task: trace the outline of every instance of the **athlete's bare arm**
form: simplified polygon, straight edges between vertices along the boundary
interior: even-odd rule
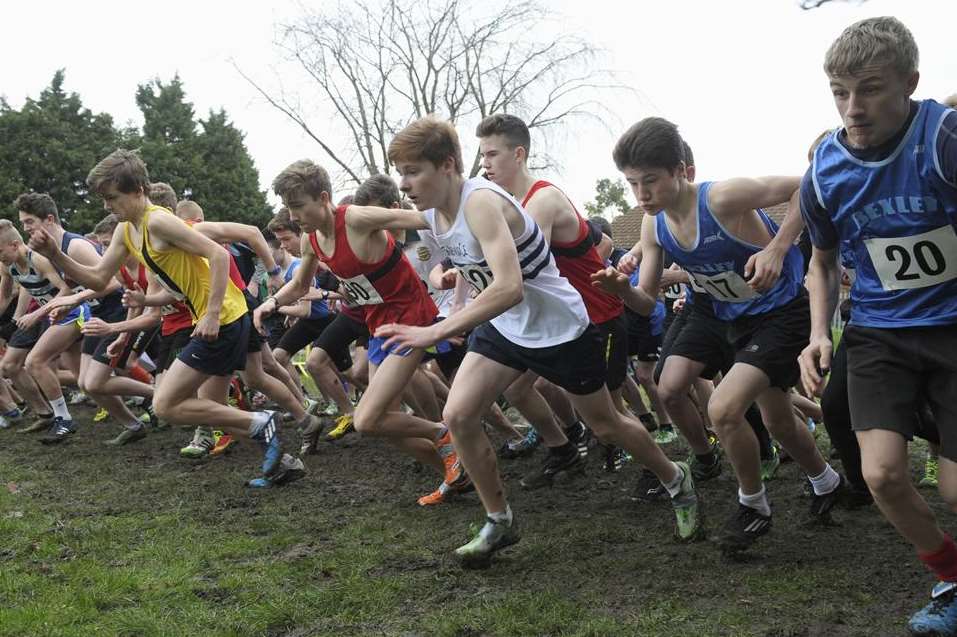
[[[73,291],[65,282],[51,262],[40,254],[33,254],[33,264],[38,274],[46,278],[54,286],[58,289],[58,293],[50,302],[43,305],[21,318],[19,324],[25,327],[29,327],[38,320],[52,313],[55,320],[59,318],[61,307],[56,301],[73,295]]]
[[[814,247],[806,280],[806,284],[809,294],[811,318],[811,333],[809,343],[799,357],[802,381],[806,390],[812,395],[819,395],[823,391],[825,374],[831,363],[832,345],[830,338],[830,321],[834,314],[839,296],[840,272],[837,249],[824,250]]]
[[[646,214],[642,221],[640,247],[637,251],[640,256],[639,286],[635,289],[631,286],[627,276],[625,276],[615,268],[608,268],[592,275],[592,283],[608,292],[619,295],[630,309],[645,316],[650,316],[655,308],[663,270],[663,252],[654,239],[655,233],[655,218]]]
[[[429,229],[424,213],[418,211],[399,209],[349,205],[345,213],[345,221],[351,228],[360,233],[369,234],[377,230],[392,230]]]
[[[12,276],[4,265],[0,270],[0,314],[4,313],[14,298],[14,288]]]
[[[708,194],[708,204],[712,211],[722,221],[732,217],[748,214],[756,208],[764,208],[787,202],[800,186],[801,177],[770,176],[754,178],[734,178],[713,183]]]
[[[601,239],[599,243],[596,247],[597,252],[602,261],[607,261],[609,258],[614,248],[613,240],[606,234],[602,233]]]
[[[13,319],[16,323],[26,313],[32,298],[28,291],[24,288],[20,286],[17,298],[17,305],[14,314]]]
[[[216,243],[245,242],[251,247],[257,256],[262,262],[268,272],[276,270],[276,264],[271,250],[261,232],[256,226],[232,222],[218,222],[204,221],[193,225],[193,229],[199,232]],[[281,288],[284,282],[279,274],[270,276],[269,287],[274,290]]]
[[[274,312],[279,307],[295,302],[307,294],[312,287],[320,262],[311,246],[308,233],[304,233],[300,238],[301,260],[300,265],[295,271],[291,280],[280,288],[275,294],[269,297],[253,311],[253,322],[256,329],[265,335],[265,329],[261,321]]]
[[[559,242],[568,242],[576,239],[578,232],[578,218],[574,208],[566,196],[559,189],[552,187],[546,187],[537,191],[526,204],[525,209],[541,228],[547,243],[551,244],[554,235]]]
[[[469,196],[463,211],[470,230],[478,241],[492,274],[492,282],[468,305],[459,312],[445,320],[428,327],[415,327],[392,324],[381,327],[375,335],[388,338],[383,347],[426,347],[444,339],[462,334],[479,324],[497,316],[522,300],[524,292],[521,270],[512,233],[506,220],[508,215],[517,213],[511,203],[490,190],[476,190]]]
[[[800,191],[796,190],[790,198],[786,215],[777,233],[763,250],[751,256],[745,266],[744,273],[749,284],[755,291],[762,292],[766,291],[774,285],[780,275],[786,255],[797,239],[804,227],[804,221],[800,211]]]
[[[130,256],[124,243],[124,230],[126,222],[120,222],[115,229],[111,242],[102,258],[94,264],[81,264],[62,252],[57,241],[42,227],[32,233],[29,242],[31,248],[48,259],[56,266],[62,270],[67,277],[90,289],[103,290],[109,286],[120,267]]]
[[[90,242],[85,240],[80,241],[75,240],[69,243],[67,251],[67,255],[77,263],[88,266],[95,266],[102,260],[102,256]],[[99,290],[95,290],[88,288],[82,292],[75,295],[75,303],[79,304],[88,300],[102,297],[117,292],[122,288],[122,283],[115,278],[106,286]]]
[[[191,228],[179,219],[171,215],[155,214],[148,218],[148,231],[156,249],[161,249],[164,243],[184,251],[207,259],[210,271],[210,286],[205,315],[199,317],[192,335],[205,340],[215,340],[219,332],[219,319],[229,279],[229,255],[222,246],[198,232],[194,232]]]

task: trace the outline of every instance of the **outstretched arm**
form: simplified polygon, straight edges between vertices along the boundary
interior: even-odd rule
[[[736,178],[714,182],[708,194],[708,203],[712,211],[720,217],[760,208],[765,208],[787,202],[800,185],[801,177],[768,176],[756,178]]]
[[[346,223],[358,231],[364,233],[370,233],[379,229],[392,230],[427,229],[429,226],[422,212],[393,208],[384,208],[368,206],[360,206],[350,205],[346,210],[345,217]]]
[[[754,291],[763,292],[769,290],[776,282],[782,270],[784,260],[789,250],[794,244],[804,227],[804,221],[800,211],[800,191],[796,189],[789,200],[786,216],[778,231],[764,249],[750,257],[744,268],[745,277]]]
[[[267,273],[274,272],[270,277],[269,285],[271,289],[278,289],[284,284],[278,273],[278,269],[271,250],[260,230],[256,226],[232,222],[213,222],[205,221],[194,225],[193,229],[201,233],[208,238],[218,243],[245,242],[251,247],[266,269]]]
[[[90,289],[100,291],[109,286],[120,266],[129,256],[124,240],[123,234],[126,222],[122,222],[116,227],[109,247],[101,259],[93,265],[81,264],[62,252],[58,244],[45,229],[40,228],[32,232],[29,243],[31,248],[47,258],[69,278]]]

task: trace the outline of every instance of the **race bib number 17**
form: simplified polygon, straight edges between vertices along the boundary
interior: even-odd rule
[[[754,291],[740,275],[733,271],[727,271],[712,275],[708,275],[689,271],[693,289],[707,294],[720,301],[733,303],[738,302],[745,302],[757,297],[758,293]]]
[[[908,237],[884,238],[872,238],[864,241],[875,270],[885,290],[913,289],[936,285],[957,278],[957,234],[952,226],[947,225],[922,234]]]

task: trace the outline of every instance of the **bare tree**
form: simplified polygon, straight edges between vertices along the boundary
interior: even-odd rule
[[[535,27],[547,24],[552,15],[535,0],[523,0],[481,13],[473,3],[456,0],[340,0],[339,4],[315,10],[279,27],[278,45],[285,58],[309,75],[323,105],[337,114],[334,123],[313,124],[300,92],[288,93],[280,86],[265,86],[237,67],[238,72],[273,106],[301,127],[342,170],[349,180],[358,183],[367,175],[390,171],[386,148],[396,132],[414,119],[434,112],[458,124],[468,124],[494,113],[509,112],[522,116],[533,131],[555,126],[574,118],[589,117],[599,120],[606,111],[596,99],[603,93],[625,90],[610,71],[593,68],[600,51],[575,35],[535,36]],[[545,151],[534,155],[540,167],[554,163]],[[470,176],[479,172],[479,159],[476,153],[471,165]]]
[[[835,1],[833,0],[800,0],[799,5],[801,9],[808,10],[819,8],[823,5]],[[858,4],[868,1],[866,0],[855,0]],[[847,2],[851,0],[839,0],[842,2]]]

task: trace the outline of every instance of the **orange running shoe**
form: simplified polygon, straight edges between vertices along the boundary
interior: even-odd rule
[[[431,493],[419,498],[416,502],[421,506],[431,506],[441,504],[448,501],[453,496],[467,492],[475,488],[465,471],[459,466],[459,477],[451,485],[443,481],[439,488]]]
[[[208,454],[211,456],[217,456],[227,453],[238,441],[234,439],[231,435],[218,431],[214,431],[215,444]]]
[[[452,443],[450,431],[446,430],[445,434],[436,441],[435,445],[445,467],[445,471],[444,482],[451,485],[460,479],[463,471]]]

